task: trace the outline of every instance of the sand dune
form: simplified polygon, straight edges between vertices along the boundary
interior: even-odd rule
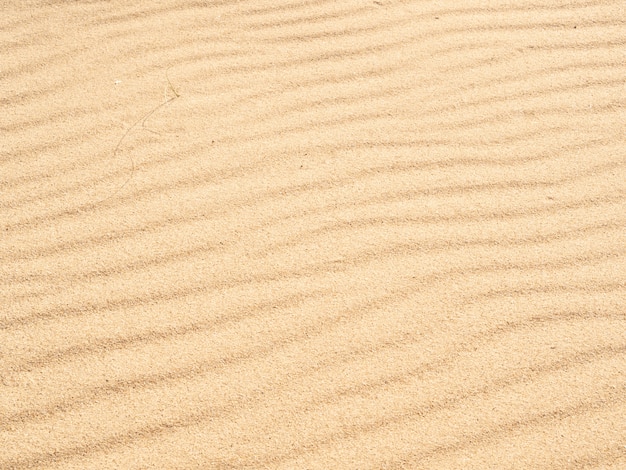
[[[196,468],[349,469],[625,469],[626,457],[626,10],[623,1],[278,0],[145,1],[4,1],[0,25],[2,56],[0,63],[0,469],[187,469]]]

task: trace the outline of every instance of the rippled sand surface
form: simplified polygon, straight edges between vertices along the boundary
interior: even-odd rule
[[[290,0],[6,1],[0,22],[0,469],[626,469],[626,7],[623,1]]]

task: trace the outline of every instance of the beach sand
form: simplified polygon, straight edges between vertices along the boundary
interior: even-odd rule
[[[0,469],[626,469],[626,8],[623,1],[348,0],[78,1],[67,2],[7,0],[0,21]]]

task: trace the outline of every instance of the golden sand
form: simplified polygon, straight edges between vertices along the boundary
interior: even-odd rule
[[[626,8],[623,1],[293,0],[29,1],[6,0],[0,20],[0,469],[625,469],[626,460]]]

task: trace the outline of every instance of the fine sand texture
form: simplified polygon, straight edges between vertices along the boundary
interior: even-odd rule
[[[626,3],[622,0],[162,0],[127,2],[118,0],[4,0],[0,22],[0,469],[626,469]]]

